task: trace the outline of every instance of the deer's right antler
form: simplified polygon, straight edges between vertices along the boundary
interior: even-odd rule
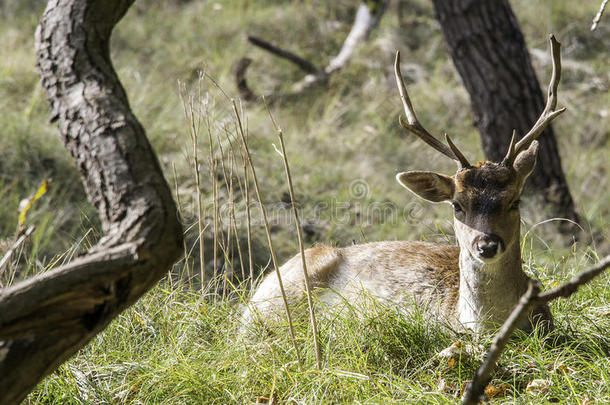
[[[514,133],[507,153],[501,164],[508,166],[512,164],[517,156],[524,150],[539,136],[552,120],[565,111],[566,107],[556,110],[557,102],[557,90],[561,74],[561,61],[560,50],[561,44],[555,39],[554,35],[550,35],[549,42],[550,42],[552,58],[552,73],[547,95],[547,100],[545,108],[536,122],[529,132],[517,143],[515,133]]]
[[[456,161],[460,170],[471,167],[468,161],[463,154],[453,143],[446,133],[445,138],[449,147],[430,134],[419,122],[416,116],[409,97],[400,68],[400,52],[397,51],[394,65],[396,81],[404,109],[407,119],[406,123],[400,115],[399,121],[402,126],[417,136],[429,145],[446,156]]]

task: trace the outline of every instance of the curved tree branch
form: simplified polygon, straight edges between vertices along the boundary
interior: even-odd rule
[[[314,86],[326,84],[330,75],[344,67],[352,55],[358,44],[368,39],[373,29],[377,26],[387,7],[388,0],[372,0],[361,4],[358,9],[351,29],[343,44],[339,53],[329,63],[326,67],[318,67],[302,57],[255,36],[249,35],[247,40],[254,45],[269,52],[274,55],[287,60],[293,63],[306,73],[302,79],[292,85],[292,95],[298,94]],[[252,101],[260,97],[247,86],[246,73],[252,60],[248,58],[242,58],[236,65],[235,73],[236,83],[241,98],[246,101]],[[267,103],[272,103],[278,99],[287,95],[270,94],[265,96]]]
[[[131,111],[125,92],[113,68],[109,51],[110,37],[114,27],[127,11],[133,0],[50,0],[36,32],[36,57],[43,87],[51,107],[51,120],[58,122],[63,142],[75,160],[89,199],[99,211],[104,235],[100,242],[81,258],[9,288],[0,291],[0,396],[3,404],[19,403],[39,381],[86,344],[123,310],[132,304],[162,277],[181,252],[182,231],[171,194],[157,159],[147,139],[143,128]]]

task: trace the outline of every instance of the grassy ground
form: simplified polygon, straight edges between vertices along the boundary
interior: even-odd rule
[[[286,332],[248,346],[236,339],[240,299],[235,292],[213,304],[202,300],[197,291],[197,255],[189,253],[189,260],[178,263],[173,275],[117,320],[89,346],[43,382],[27,400],[32,403],[248,403],[274,395],[280,401],[310,403],[343,402],[452,402],[476,366],[476,360],[439,361],[435,353],[453,342],[473,339],[424,322],[414,314],[410,320],[397,316],[395,308],[382,308],[364,319],[342,318],[320,322],[325,370],[315,371],[307,323],[296,325],[305,365],[301,371]],[[453,240],[449,209],[416,201],[394,182],[394,173],[412,168],[451,172],[454,165],[417,141],[403,139],[396,119],[401,109],[392,77],[393,50],[400,49],[412,99],[424,125],[436,133],[446,129],[470,158],[483,158],[478,135],[473,128],[468,96],[452,66],[428,0],[406,1],[400,18],[394,3],[369,41],[358,50],[348,67],[332,78],[327,89],[317,89],[272,107],[284,131],[302,217],[309,224],[308,242],[344,245],[367,240],[400,239]],[[235,135],[230,102],[209,78],[198,79],[202,69],[231,97],[237,97],[231,69],[242,55],[255,59],[248,76],[252,87],[260,93],[285,92],[302,76],[294,67],[248,45],[244,34],[255,34],[289,48],[322,65],[335,55],[350,27],[356,5],[348,0],[291,2],[234,0],[221,2],[142,2],[133,7],[114,33],[112,55],[135,112],[147,130],[172,185],[177,182],[182,212],[188,231],[188,250],[195,246],[194,220],[196,193],[180,88],[197,99],[199,87],[215,145],[215,157],[231,172],[229,134]],[[605,23],[594,34],[587,30],[600,1],[511,1],[532,52],[534,66],[545,84],[551,67],[545,58],[547,33],[554,32],[563,44],[564,71],[559,102],[570,109],[554,124],[568,181],[586,225],[603,236],[602,246],[570,245],[539,222],[547,219],[545,210],[526,198],[523,211],[524,255],[527,270],[549,287],[590,264],[608,241],[610,187],[608,179],[610,93],[608,67],[609,31]],[[27,225],[37,226],[33,236],[19,252],[11,269],[19,278],[44,270],[96,241],[98,223],[93,209],[87,204],[72,161],[58,139],[56,126],[48,124],[47,106],[34,65],[33,34],[39,13],[31,11],[40,3],[31,0],[32,6],[0,17],[0,197],[0,247],[4,252],[14,239],[20,201],[33,193],[44,178],[52,178],[51,191],[29,211]],[[560,334],[574,338],[561,346],[547,347],[535,336],[513,341],[503,356],[496,386],[503,387],[503,400],[519,402],[610,402],[608,367],[610,312],[607,275],[579,292],[573,299],[552,304]],[[261,105],[246,105],[251,148],[273,224],[273,236],[282,261],[296,253],[297,245],[287,201],[282,163],[271,144],[277,141],[267,113]],[[200,139],[206,221],[210,223],[214,213],[211,175],[207,174],[207,138],[205,121]],[[258,270],[266,266],[268,257],[263,229],[256,213],[253,250]],[[224,226],[228,225],[229,190],[218,167],[219,199]],[[234,201],[239,239],[244,247],[245,201],[239,196]],[[527,384],[538,378],[550,387],[527,391]],[[211,243],[207,243],[207,272],[212,273]],[[487,345],[490,337],[482,336],[474,343]],[[206,242],[214,238],[208,227]]]

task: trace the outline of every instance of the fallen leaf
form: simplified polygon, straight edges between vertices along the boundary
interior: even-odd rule
[[[446,380],[442,377],[441,379],[437,385],[437,390],[442,393],[455,393],[457,388],[455,384]]]
[[[471,358],[479,357],[479,355],[483,353],[484,349],[482,346],[476,346],[467,343],[465,344],[458,340],[450,346],[444,349],[437,354],[437,358],[446,359],[450,362],[451,359],[459,358],[462,360],[467,360]],[[449,367],[453,367],[453,364],[449,364]]]
[[[462,345],[460,341],[458,340],[450,346],[444,349],[437,354],[438,357],[442,359],[449,359],[458,355],[458,357],[461,352]]]
[[[535,392],[544,392],[548,391],[553,384],[551,380],[545,379],[534,379],[528,383],[526,390],[528,391]]]
[[[255,404],[263,404],[274,405],[278,404],[278,401],[275,393],[274,392],[271,396],[267,395],[261,395],[256,397],[256,401]]]
[[[508,385],[504,384],[503,384],[499,386],[495,386],[492,384],[488,384],[485,389],[484,391],[485,395],[489,398],[499,397],[503,397],[505,395],[506,391],[509,387]]]
[[[562,363],[554,366],[554,371],[560,371],[564,373],[568,373],[570,371],[568,367],[564,364]]]

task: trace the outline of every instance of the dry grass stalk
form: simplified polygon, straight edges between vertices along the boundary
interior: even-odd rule
[[[250,199],[250,184],[248,165],[248,160],[242,148],[240,149],[242,157],[244,180],[244,186],[243,193],[245,197],[246,218],[247,226],[247,247],[248,253],[249,273],[251,290],[253,289],[254,283],[254,266],[252,254],[252,235],[251,222]],[[246,124],[245,137],[246,145],[248,141],[247,122]],[[243,108],[241,111],[241,116],[243,116]],[[238,128],[235,133],[239,133]],[[240,188],[241,190],[241,183]]]
[[[232,212],[234,212],[234,206],[233,202],[234,196],[234,189],[233,182],[234,172],[233,174],[234,166],[234,156],[228,154],[229,162],[229,179],[228,177],[229,184],[228,193],[229,215],[226,236],[226,245],[227,249],[224,270],[222,296],[225,300],[229,280],[232,284],[233,280],[234,264],[232,260],[233,256],[233,243],[232,234],[234,222]]]
[[[198,151],[198,143],[200,126],[201,114],[197,114],[197,121],[195,118],[195,101],[191,95],[185,101],[184,94],[186,91],[183,84],[180,94],[185,116],[189,130],[189,135],[191,142],[193,158],[194,172],[197,190],[197,218],[199,247],[200,271],[201,292],[203,297],[206,286],[204,240],[203,207]],[[199,99],[201,102],[201,86],[199,86]]]
[[[218,166],[218,161],[215,156],[214,149],[214,144],[211,129],[210,116],[207,103],[206,103],[205,108],[206,126],[207,130],[209,151],[208,165],[210,176],[212,182],[213,214],[213,279],[215,283],[217,279],[218,263],[219,225],[219,204],[217,170]]]
[[[252,161],[243,127],[241,117],[234,100],[232,100],[234,114],[238,123],[239,132],[241,137],[243,149],[248,161],[248,164],[252,173],[255,190],[262,215],[265,227],[268,244],[270,251],[275,272],[277,276],[288,323],[290,336],[299,365],[302,366],[302,361],[296,340],[295,333],[290,310],[285,290],[283,284],[275,251],[273,244],[269,222],[268,221],[266,209],[263,203],[261,195],[255,168]]]
[[[288,161],[286,153],[283,132],[276,122],[269,109],[266,103],[267,110],[275,128],[279,139],[282,157],[289,190],[290,201],[294,217],[303,269],[309,313],[312,329],[316,361],[318,369],[322,368],[320,347],[318,340],[318,330],[314,311],[312,295],[310,283],[305,256],[301,225],[295,198],[294,193],[294,189]]]
[[[9,275],[5,284],[0,277],[0,287],[10,286],[12,284],[15,277],[15,270],[11,268],[11,259],[15,252],[23,245],[26,240],[35,230],[35,226],[30,226],[24,231],[20,232],[16,240],[5,254],[0,261],[0,276],[1,278],[6,268],[9,267]]]
[[[231,266],[230,254],[232,245],[232,240],[230,239],[231,229],[231,222],[229,216],[229,223],[227,224],[226,235],[225,233],[224,224],[220,215],[220,210],[218,213],[218,219],[220,224],[219,229],[220,236],[219,241],[225,241],[221,244],[219,246],[223,253],[224,259],[222,279],[223,296],[224,298],[224,291],[226,290],[227,282],[226,274]],[[227,188],[229,204],[232,197],[231,194],[231,177],[228,173],[225,163],[225,154],[220,133],[216,131],[217,144],[220,154],[220,165],[223,182],[226,188]]]
[[[233,226],[232,226],[235,238],[238,255],[240,263],[241,278],[242,282],[246,279],[245,269],[244,264],[242,251],[241,244],[237,227],[237,219],[235,213],[235,208],[234,197],[231,201],[231,207],[230,213]],[[230,149],[232,166],[231,169],[231,175],[233,180],[233,176],[237,181],[239,192],[243,197],[244,190],[241,183],[240,177],[236,173],[236,166],[237,156],[235,152],[235,147],[230,137],[228,139],[231,147]]]
[[[174,189],[177,206],[177,214],[180,218],[180,222],[182,223],[182,219],[181,215],[182,211],[181,201],[179,193],[178,179],[176,170],[176,166],[174,161],[172,161],[172,169],[174,181]],[[187,240],[183,239],[184,261],[185,267],[187,270],[188,275],[188,254],[186,241]],[[171,288],[173,289],[173,281],[171,272],[171,268],[168,272],[168,280]]]

